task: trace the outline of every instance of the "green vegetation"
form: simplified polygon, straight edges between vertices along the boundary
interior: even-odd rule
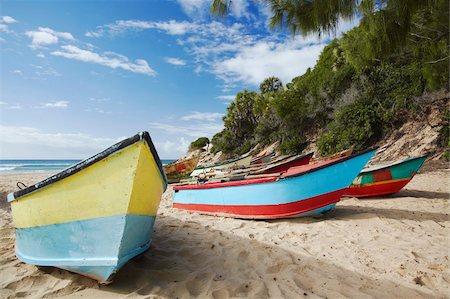
[[[190,150],[194,150],[203,148],[205,146],[210,143],[209,139],[206,137],[201,137],[191,143],[189,149]]]
[[[300,28],[302,33],[330,31],[335,25],[338,17],[348,17],[358,10],[363,17],[360,25],[345,34],[342,38],[333,40],[322,52],[314,68],[283,86],[279,78],[269,77],[261,83],[259,93],[245,90],[237,94],[235,101],[231,103],[224,118],[224,130],[216,134],[212,140],[215,151],[222,151],[227,154],[242,154],[258,143],[264,145],[280,140],[282,151],[286,153],[299,153],[307,146],[307,136],[318,135],[318,146],[321,154],[328,155],[353,146],[357,150],[371,146],[388,133],[402,125],[409,115],[422,112],[424,108],[414,99],[426,92],[448,87],[449,65],[449,2],[444,0],[428,1],[385,0],[382,6],[376,8],[376,1],[363,0],[358,6],[356,1],[341,1],[316,0],[306,1],[283,0],[279,1],[268,1],[272,6],[283,5],[279,10],[274,10],[273,24],[280,24],[280,17],[294,32]],[[318,13],[311,16],[303,14],[306,6]],[[227,1],[218,1],[225,5],[221,9],[227,9]],[[316,22],[310,18],[319,18],[321,22]]]

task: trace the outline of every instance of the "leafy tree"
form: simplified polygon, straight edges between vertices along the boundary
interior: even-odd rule
[[[224,130],[215,135],[212,142],[216,151],[221,150],[228,154],[239,154],[245,152],[257,143],[262,144],[281,141],[280,149],[286,153],[300,153],[307,144],[307,136],[319,134],[318,146],[322,154],[330,154],[351,147],[362,149],[375,143],[386,134],[400,127],[408,116],[418,112],[423,113],[423,103],[417,103],[417,97],[430,90],[448,88],[449,68],[448,1],[438,0],[383,0],[379,1],[313,0],[264,0],[278,8],[286,26],[293,23],[303,32],[323,32],[333,29],[336,18],[351,17],[351,11],[358,11],[362,17],[360,25],[345,34],[342,38],[333,40],[323,50],[315,66],[282,87],[281,81],[275,77],[269,77],[260,84],[260,93],[245,90],[237,95],[236,100],[231,103],[224,118]],[[226,12],[231,1],[220,1]],[[443,144],[448,144],[448,139],[443,139]],[[443,130],[443,136],[449,132]]]
[[[272,15],[270,24],[272,28],[278,28],[285,27],[294,34],[299,32],[304,35],[312,33],[320,36],[324,33],[335,33],[340,20],[350,20],[358,15],[362,17],[361,24],[358,29],[358,33],[349,33],[347,48],[353,48],[352,52],[362,56],[355,59],[357,65],[361,65],[361,61],[367,63],[395,53],[406,45],[413,36],[418,37],[423,36],[415,31],[419,29],[428,30],[436,30],[437,26],[420,26],[416,28],[417,17],[420,13],[439,23],[437,35],[432,41],[446,40],[447,47],[446,51],[447,55],[440,57],[448,62],[448,17],[449,13],[448,0],[319,0],[263,0],[271,7]],[[213,14],[224,16],[232,6],[232,0],[212,0],[211,10]],[[422,25],[428,24],[422,21]],[[429,38],[425,36],[425,40]]]
[[[268,77],[260,84],[259,89],[261,94],[265,94],[268,93],[281,91],[283,89],[283,85],[281,80],[279,78],[275,77]]]
[[[202,148],[211,142],[209,140],[207,137],[201,137],[199,138],[190,144],[190,150],[194,150]]]
[[[236,94],[236,98],[227,108],[227,114],[223,117],[225,128],[234,134],[240,140],[252,137],[253,131],[256,124],[256,119],[253,110],[254,103],[257,97],[257,93],[245,90]]]

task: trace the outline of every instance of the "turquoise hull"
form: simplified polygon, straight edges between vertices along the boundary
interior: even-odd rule
[[[16,255],[21,261],[31,264],[43,266],[54,266],[85,275],[104,283],[109,281],[113,275],[128,261],[135,256],[143,252],[149,248],[151,240],[155,216],[131,215],[113,216],[37,227],[16,229]]]

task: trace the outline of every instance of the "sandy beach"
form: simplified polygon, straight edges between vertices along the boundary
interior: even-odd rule
[[[19,262],[14,255],[14,232],[8,207],[4,202],[6,193],[15,190],[17,180],[28,185],[47,177],[49,173],[0,175],[0,190],[2,194],[0,217],[0,298],[28,297],[33,298],[77,297],[90,298],[121,297],[168,298],[305,298],[450,298],[450,243],[449,170],[437,170],[417,175],[407,187],[398,194],[384,198],[364,200],[349,198],[338,203],[335,210],[321,217],[263,221],[252,221],[199,215],[171,209],[171,188],[164,194],[154,229],[153,243],[149,251],[131,260],[116,276],[113,284],[103,286],[88,278],[52,267],[36,267]]]

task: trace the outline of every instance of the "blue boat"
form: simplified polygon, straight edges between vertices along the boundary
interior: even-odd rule
[[[313,164],[293,167],[282,173],[271,176],[260,176],[242,180],[218,182],[211,182],[203,184],[193,184],[174,186],[173,207],[176,208],[208,214],[239,218],[264,219],[285,218],[303,216],[327,212],[334,207],[348,187],[374,154],[376,149],[372,149],[345,157],[341,157]]]

